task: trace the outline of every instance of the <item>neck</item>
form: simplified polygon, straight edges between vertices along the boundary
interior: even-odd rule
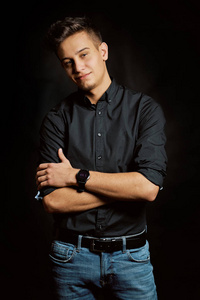
[[[108,72],[106,72],[104,80],[101,81],[103,82],[94,88],[94,89],[87,92],[85,94],[89,100],[90,100],[92,104],[96,104],[101,97],[105,92],[107,90],[111,83],[111,80],[109,75]]]

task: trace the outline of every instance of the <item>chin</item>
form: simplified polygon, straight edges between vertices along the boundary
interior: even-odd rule
[[[90,83],[86,84],[82,83],[84,84],[80,84],[79,87],[81,89],[84,91],[88,92],[92,90],[96,87],[96,84],[95,83],[91,84],[93,83],[88,84]]]

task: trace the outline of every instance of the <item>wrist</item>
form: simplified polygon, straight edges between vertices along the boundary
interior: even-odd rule
[[[76,176],[79,171],[79,169],[72,168],[72,170],[70,176],[70,185],[73,186],[78,186],[78,185],[77,181]]]

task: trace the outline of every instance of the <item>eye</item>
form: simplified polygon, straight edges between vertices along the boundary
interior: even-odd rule
[[[73,61],[71,60],[67,60],[69,61],[64,61],[63,66],[64,64],[65,69],[66,68],[70,67],[73,63]]]
[[[84,53],[80,55],[82,56],[81,57],[83,58],[87,56],[88,54],[89,53]]]

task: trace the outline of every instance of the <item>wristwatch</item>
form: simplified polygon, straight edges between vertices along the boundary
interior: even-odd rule
[[[78,192],[82,192],[85,191],[85,185],[87,181],[90,177],[90,174],[88,170],[84,170],[82,169],[77,173],[76,177],[78,185]]]

